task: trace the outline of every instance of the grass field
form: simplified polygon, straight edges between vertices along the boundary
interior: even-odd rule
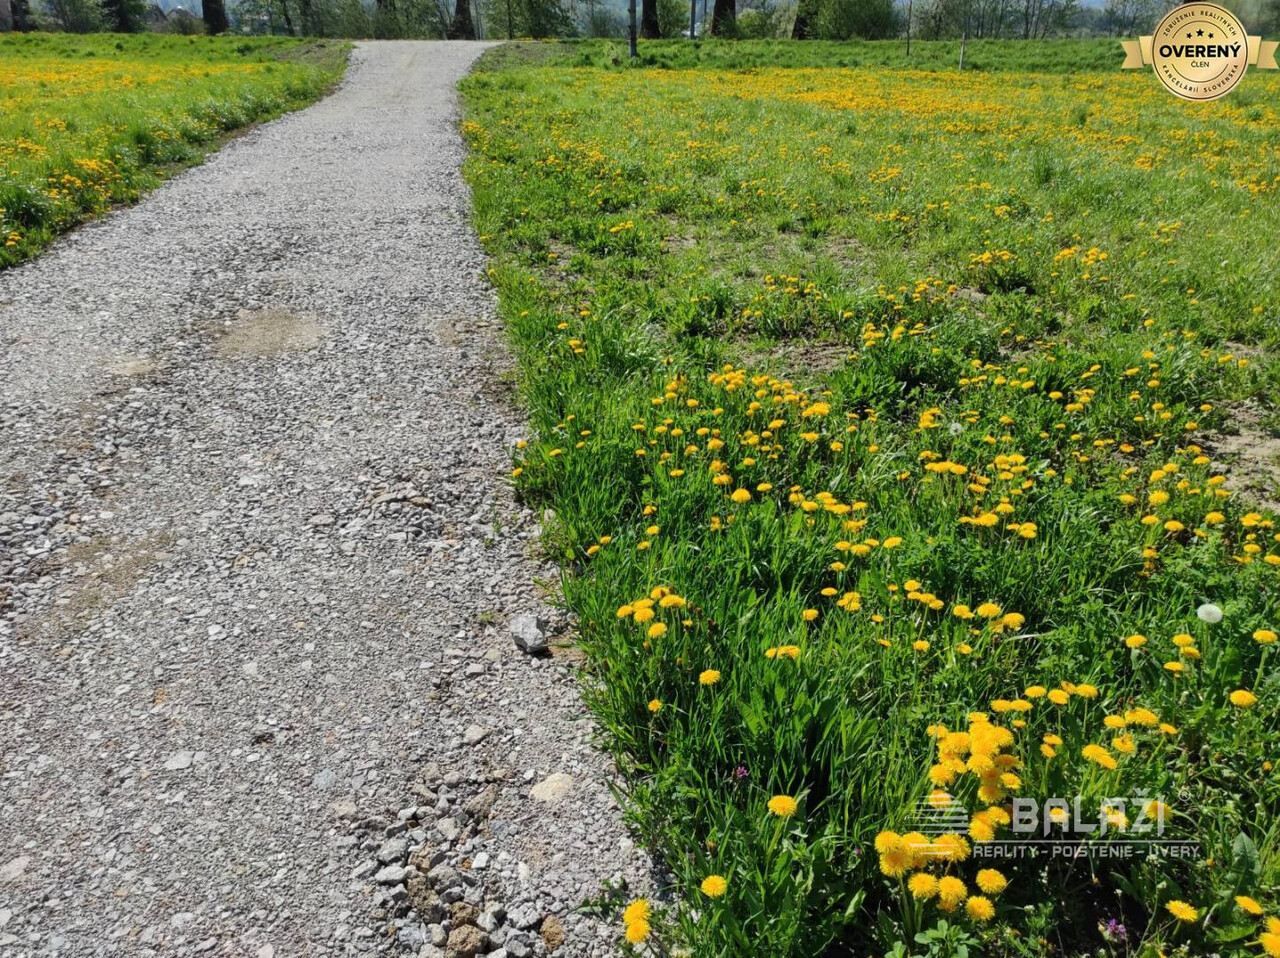
[[[315,99],[337,80],[344,64],[346,45],[332,42],[306,43],[276,38],[207,38],[149,35],[72,36],[51,34],[0,34],[0,268],[15,264],[39,251],[61,232],[117,204],[132,202],[158,183],[169,168],[198,161],[208,147],[232,131],[301,106]]]
[[[919,70],[952,70],[957,66],[961,41],[913,42],[909,59],[903,43],[859,40],[794,42],[787,40],[729,42],[672,40],[646,41],[640,45],[636,62],[629,61],[625,41],[601,39],[570,39],[508,44],[489,53],[479,67],[482,72],[520,66],[613,68],[626,70],[655,68],[668,69],[749,70],[765,68],[839,68],[908,67]],[[965,68],[982,72],[1030,72],[1053,73],[1114,72],[1120,59],[1119,46],[1113,39],[1041,41],[971,40],[965,44]]]
[[[1280,536],[1275,525],[1274,421],[1279,325],[1280,78],[1254,72],[1227,101],[1195,106],[1168,97],[1149,73],[1100,72],[1086,43],[1078,72],[777,68],[776,44],[704,45],[700,69],[631,69],[571,48],[500,54],[464,84],[476,216],[514,344],[536,436],[519,452],[515,480],[525,498],[556,510],[546,545],[565,567],[564,598],[580,618],[589,700],[629,781],[630,815],[676,878],[668,900],[633,904],[618,930],[640,954],[688,947],[696,955],[1280,954],[1277,741]],[[1165,838],[1199,842],[1193,857],[984,858],[1010,835],[1014,801],[1080,797],[1083,819],[1111,823],[1105,834],[1084,835],[1045,811],[1048,833],[1066,848],[1116,844],[1157,820]],[[913,823],[921,801],[964,811],[955,834],[920,836]]]

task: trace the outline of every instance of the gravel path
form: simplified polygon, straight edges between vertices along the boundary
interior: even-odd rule
[[[614,874],[643,882],[645,861],[631,846],[609,792],[609,763],[596,751],[565,662],[518,652],[509,628],[521,613],[547,616],[551,633],[567,628],[537,590],[556,570],[530,557],[536,526],[505,489],[509,447],[523,433],[478,246],[469,225],[453,88],[483,44],[373,43],[359,45],[345,83],[330,99],[244,136],[138,205],[71,234],[36,262],[0,275],[0,955],[329,955],[395,950],[426,955],[610,955],[617,928],[571,912]]]

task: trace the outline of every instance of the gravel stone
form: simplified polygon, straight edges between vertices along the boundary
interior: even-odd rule
[[[2,931],[33,953],[186,955],[213,939],[212,954],[354,955],[413,950],[393,930],[426,923],[428,949],[446,904],[503,905],[564,918],[568,937],[557,955],[612,955],[618,931],[571,913],[615,874],[644,889],[651,864],[620,844],[627,834],[610,789],[614,768],[595,747],[571,671],[555,659],[513,655],[511,636],[491,624],[541,607],[536,585],[559,572],[535,553],[542,518],[515,501],[506,482],[512,448],[530,429],[512,402],[510,364],[471,220],[454,88],[483,44],[374,42],[357,44],[346,79],[330,98],[235,138],[202,165],[172,177],[140,203],[71,231],[33,262],[0,273],[0,749],[5,769],[0,834],[0,907],[12,912]],[[388,838],[406,840],[410,856],[459,876],[429,899],[416,869],[377,859]],[[555,771],[573,777],[572,801],[530,802],[529,788]],[[455,842],[418,853],[443,817],[459,826]],[[484,853],[489,867],[473,874],[466,864]]]
[[[560,948],[566,941],[566,932],[563,922],[554,915],[548,915],[542,923],[540,930],[541,937],[548,952],[553,952]]]
[[[399,865],[388,865],[377,872],[374,876],[374,881],[381,885],[396,885],[406,880],[409,874],[409,869]]]
[[[560,802],[569,795],[575,784],[573,777],[563,773],[555,773],[542,780],[530,790],[530,797],[540,802],[547,803],[553,803]]]
[[[547,648],[546,623],[537,616],[530,614],[521,614],[511,620],[510,629],[515,646],[524,652],[532,654],[544,652]]]
[[[180,751],[171,756],[165,763],[164,768],[170,771],[187,769],[191,767],[194,761],[194,753],[190,751]]]
[[[394,838],[386,841],[380,846],[376,856],[380,864],[387,864],[400,863],[408,853],[408,841],[403,838]]]
[[[487,939],[485,933],[473,925],[464,925],[451,930],[445,949],[446,958],[473,958],[484,950],[487,946]]]

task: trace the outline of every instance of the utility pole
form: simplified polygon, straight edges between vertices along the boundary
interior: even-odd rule
[[[638,57],[637,44],[637,15],[636,0],[629,0],[629,57],[634,58]]]

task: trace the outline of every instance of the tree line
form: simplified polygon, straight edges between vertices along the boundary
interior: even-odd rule
[[[187,32],[266,34],[346,38],[538,38],[579,36],[622,37],[629,31],[628,16],[615,0],[232,0],[189,0],[199,11],[163,11],[150,0],[0,0],[0,29],[137,32],[152,29]],[[1083,5],[1080,0],[637,0],[637,35],[642,39],[686,37],[826,39],[1034,39],[1070,35],[1130,36],[1150,27],[1176,0],[1108,0],[1100,7]],[[1237,0],[1232,8],[1260,33],[1280,31],[1280,0]]]

